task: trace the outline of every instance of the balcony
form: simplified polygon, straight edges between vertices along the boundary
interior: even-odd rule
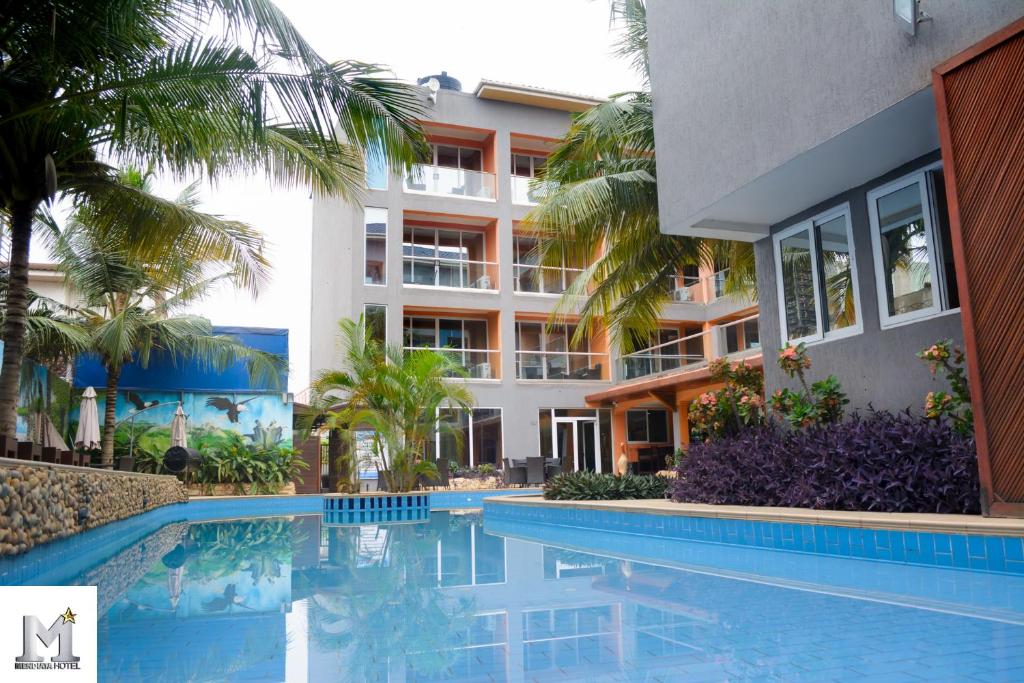
[[[514,291],[521,293],[553,294],[558,295],[564,293],[579,274],[584,270],[580,268],[574,268],[554,266],[542,266],[527,264],[515,263],[513,267],[514,271]]]
[[[447,347],[435,347],[408,346],[403,347],[404,353],[427,350],[441,353],[465,370],[469,379],[500,379],[500,351],[492,349],[463,349]]]
[[[667,285],[673,301],[683,303],[697,303],[710,304],[726,296],[725,291],[725,282],[728,272],[728,268],[702,277],[675,276],[669,278]]]
[[[493,173],[456,168],[444,166],[416,164],[406,178],[404,186],[406,192],[445,196],[454,196],[493,201],[496,196],[495,177]]]
[[[516,352],[516,378],[523,380],[536,380],[599,381],[606,378],[604,375],[608,357],[606,353],[594,352],[546,351],[521,350]]]
[[[618,361],[618,377],[624,381],[707,365],[708,359],[727,358],[739,358],[756,353],[760,348],[757,314],[727,324],[717,325],[699,333],[637,351],[623,356]],[[700,341],[706,353],[700,355],[680,353],[684,348],[692,347],[694,341]]]
[[[403,284],[418,286],[455,288],[482,291],[496,291],[499,287],[499,270],[497,262],[453,259],[437,257],[403,256]]]
[[[542,181],[538,181],[531,177],[516,175],[511,175],[511,192],[512,202],[515,204],[532,206],[537,204],[547,196],[549,192],[550,184]]]

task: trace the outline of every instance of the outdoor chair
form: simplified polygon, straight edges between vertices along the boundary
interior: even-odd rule
[[[17,458],[21,460],[37,461],[41,461],[42,454],[42,450],[40,446],[31,442],[18,442],[17,449]]]
[[[561,461],[557,458],[548,458],[545,462],[545,479],[549,478],[558,474],[561,472],[562,466]]]
[[[527,457],[527,484],[532,485],[542,485],[545,481],[545,459],[542,457]]]
[[[504,466],[502,471],[503,475],[503,482],[505,486],[516,485],[522,486],[527,482],[527,467],[514,466],[509,459],[504,459]]]

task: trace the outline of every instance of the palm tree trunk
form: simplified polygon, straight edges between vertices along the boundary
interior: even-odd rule
[[[3,332],[4,344],[2,366],[0,370],[0,436],[15,438],[17,417],[16,413],[19,396],[19,381],[24,343],[28,288],[29,253],[33,217],[38,203],[18,202],[12,206],[10,223],[12,238],[9,271],[9,281],[6,302],[6,314]]]
[[[121,370],[120,367],[115,368],[107,367],[107,379],[105,397],[105,411],[103,428],[101,440],[102,458],[103,467],[109,467],[113,466],[114,444],[114,439],[116,428],[116,403],[119,380]]]

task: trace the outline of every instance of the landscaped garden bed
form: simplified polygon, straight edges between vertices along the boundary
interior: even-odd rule
[[[677,477],[670,489],[677,502],[891,512],[980,513],[978,472],[968,391],[960,352],[948,342],[939,342],[918,355],[948,379],[952,392],[930,392],[924,402],[924,415],[875,411],[845,416],[843,409],[848,402],[837,379],[833,375],[810,384],[805,375],[812,363],[803,345],[788,346],[779,353],[778,364],[802,389],[779,389],[766,404],[761,398],[760,375],[743,364],[716,363],[711,370],[725,388],[700,395],[690,407],[691,418],[702,432],[703,440],[691,445],[677,467]]]

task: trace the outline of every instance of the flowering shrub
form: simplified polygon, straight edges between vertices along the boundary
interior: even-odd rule
[[[863,417],[856,415],[841,423],[813,424],[802,430],[783,429],[774,424],[754,427],[721,439],[692,444],[677,469],[677,477],[671,485],[672,498],[679,502],[902,512],[979,513],[979,483],[973,438],[957,430],[951,421],[920,419],[905,413],[872,412]]]
[[[691,402],[689,410],[689,423],[698,435],[706,439],[735,433],[746,427],[764,424],[763,376],[760,371],[742,362],[733,365],[723,358],[709,364],[711,379],[716,382],[724,382],[726,386],[716,391],[705,392]]]
[[[773,410],[795,427],[803,428],[816,424],[826,424],[839,422],[843,415],[843,407],[850,402],[842,391],[839,381],[833,374],[808,386],[805,372],[811,368],[811,358],[807,355],[805,344],[801,343],[794,347],[788,344],[779,352],[778,365],[790,378],[797,378],[803,390],[799,392],[785,388],[775,391],[770,401]]]
[[[950,385],[952,393],[934,391],[927,394],[924,408],[926,418],[937,419],[948,418],[957,430],[965,435],[973,433],[973,413],[971,407],[970,392],[964,367],[964,358],[962,349],[953,345],[953,341],[948,339],[936,343],[919,353],[918,357],[929,363],[931,373],[935,374],[941,370]]]

